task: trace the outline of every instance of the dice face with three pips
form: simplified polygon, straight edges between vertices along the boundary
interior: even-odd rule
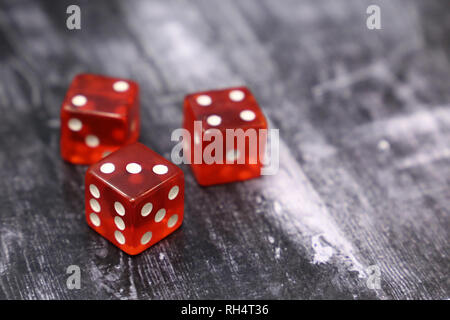
[[[61,155],[64,160],[77,164],[91,164],[123,146],[137,141],[140,129],[139,114],[139,92],[138,85],[131,80],[107,77],[99,75],[87,74],[79,74],[73,80],[65,96],[61,109],[61,130],[60,145]]]
[[[125,252],[131,255],[138,254],[175,231],[182,224],[184,213],[184,176],[182,170],[155,152],[140,143],[135,143],[126,146],[111,154],[89,168],[86,174],[85,183],[85,196],[86,218],[87,222],[92,228]]]
[[[198,183],[205,186],[210,185],[250,179],[260,176],[263,163],[267,137],[267,122],[256,100],[248,88],[244,87],[231,88],[194,93],[186,96],[184,102],[184,114],[183,127],[190,132],[190,143],[184,147],[184,155],[189,159],[190,165]],[[216,162],[210,163],[205,162],[205,152],[214,139],[211,134],[211,129],[217,129],[222,136],[222,150],[221,163]],[[241,136],[231,139],[235,142],[230,146],[227,142],[227,132],[231,129]],[[201,153],[201,163],[195,163],[195,153]],[[194,121],[201,121],[201,129],[194,125]],[[245,142],[239,144],[238,139]],[[244,133],[244,140],[241,139]]]

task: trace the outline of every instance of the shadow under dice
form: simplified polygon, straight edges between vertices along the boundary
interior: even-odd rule
[[[184,102],[184,114],[183,127],[189,131],[191,136],[190,143],[183,148],[185,156],[189,159],[191,168],[197,181],[201,185],[210,185],[250,179],[261,175],[267,138],[267,122],[256,100],[248,88],[244,87],[231,88],[194,93],[186,96]],[[217,155],[215,151],[211,153],[213,157],[213,161],[208,162],[208,156],[216,140],[217,135],[221,136],[221,146],[220,150],[221,154]],[[227,141],[227,131],[232,131],[231,141]],[[193,122],[201,123],[200,127]],[[201,163],[195,160],[196,155]]]
[[[86,74],[80,74],[74,78],[64,99],[61,110],[61,134],[60,143],[61,155],[64,160],[77,164],[93,164],[108,154],[123,146],[137,141],[140,127],[139,118],[139,108],[138,85],[131,80],[112,78],[98,75]]]
[[[85,201],[87,222],[92,228],[125,252],[131,255],[138,254],[170,234],[182,224],[184,212],[184,176],[182,170],[155,152],[140,143],[134,143],[118,150],[90,167],[86,173],[85,184]]]

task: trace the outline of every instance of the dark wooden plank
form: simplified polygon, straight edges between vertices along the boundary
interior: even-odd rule
[[[66,7],[74,1],[3,1],[0,8],[0,299],[89,299],[306,298],[371,299],[448,298],[450,175],[450,72],[449,53],[450,11],[446,1],[233,1],[78,1],[82,11],[82,30],[70,31],[65,28]],[[181,104],[185,94],[196,90],[245,84],[255,93],[273,128],[280,129],[280,173],[247,182],[204,188],[197,185],[188,167],[182,165],[186,178],[186,207],[184,227],[139,256],[128,257],[87,227],[83,216],[84,174],[87,167],[65,164],[59,157],[59,106],[72,77],[81,71],[133,78],[141,84],[142,142],[168,158],[174,143],[170,141],[170,133],[182,124]],[[367,5],[380,4],[383,30],[369,31],[365,24]],[[66,289],[66,268],[73,263],[81,267],[82,285],[80,290]],[[377,265],[381,272],[381,290],[367,287],[367,267]]]

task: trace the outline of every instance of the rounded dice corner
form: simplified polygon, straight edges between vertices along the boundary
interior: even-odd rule
[[[115,246],[130,256],[136,256],[142,253],[148,249],[153,246],[153,245],[138,247],[133,247],[125,245],[121,245],[117,243],[113,243]]]

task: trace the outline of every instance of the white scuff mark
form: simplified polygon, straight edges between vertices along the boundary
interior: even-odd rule
[[[282,213],[282,207],[280,203],[275,200],[273,203],[273,205],[275,213],[280,214]]]
[[[275,257],[276,259],[280,259],[281,254],[281,250],[278,246],[275,250]]]
[[[361,126],[351,132],[350,136],[345,137],[346,142],[357,141],[358,145],[366,141],[381,138],[378,144],[378,149],[382,151],[386,151],[390,149],[390,143],[386,138],[392,141],[402,141],[406,140],[418,145],[421,144],[419,136],[428,135],[433,142],[433,148],[418,147],[414,153],[396,161],[394,165],[397,169],[405,169],[417,166],[422,166],[434,162],[450,158],[450,144],[447,136],[442,134],[446,128],[450,126],[450,110],[449,106],[436,106],[429,110],[422,110],[409,114],[373,122],[373,123]],[[432,108],[429,105],[428,109]]]
[[[418,152],[410,156],[403,159],[398,160],[395,165],[396,168],[401,170],[419,166],[423,166],[430,163],[437,161],[446,159],[450,159],[450,148],[443,148],[445,149],[422,151]]]
[[[130,288],[130,296],[128,296],[132,299],[137,300],[138,298],[137,292],[133,277],[132,266],[132,260],[130,259],[128,259],[129,273],[130,273],[129,277],[130,285],[129,290]]]
[[[31,102],[33,106],[40,106],[42,103],[42,99],[40,87],[41,85],[40,80],[31,72],[29,67],[21,60],[16,58],[12,60],[11,65],[23,78],[28,84],[30,88]]]
[[[268,239],[269,243],[273,244],[275,240],[272,236],[268,236]]]
[[[316,142],[318,141],[302,141],[298,146],[300,150],[302,150],[305,161],[314,162],[321,161],[322,159],[326,159],[335,155],[337,152],[336,148],[328,145],[325,148],[322,141]]]
[[[395,47],[387,57],[374,62],[368,65],[353,71],[348,71],[343,63],[338,63],[334,65],[335,73],[335,77],[321,82],[316,85],[312,88],[312,93],[316,99],[320,99],[326,91],[343,91],[345,94],[351,86],[362,81],[369,79],[377,79],[386,83],[393,84],[397,82],[396,78],[393,73],[389,68],[390,65],[398,65],[399,60],[403,59],[406,54],[420,49],[423,44],[419,44],[413,43],[407,43]],[[408,87],[397,84],[393,88],[401,88],[395,92],[401,100],[402,99],[408,102],[416,101],[414,91]]]
[[[314,86],[312,90],[313,95],[317,98],[324,94],[324,92],[331,91],[336,91],[346,89],[352,85],[366,79],[373,78],[378,78],[386,80],[392,79],[392,76],[389,70],[388,70],[384,61],[381,60],[352,72],[347,72],[347,71],[342,64],[335,64],[336,77],[322,82]]]
[[[0,256],[0,275],[5,274],[8,270],[11,263],[12,255],[13,253],[10,248],[14,248],[16,246],[12,243],[17,243],[18,247],[22,247],[24,238],[23,234],[18,230],[11,230],[3,226],[0,231],[0,245],[2,249]],[[28,263],[28,260],[25,261]]]
[[[0,276],[4,276],[6,274],[7,268],[6,264],[0,263]]]
[[[390,149],[390,145],[388,141],[384,139],[379,141],[377,146],[380,151],[386,151]]]
[[[371,123],[359,126],[343,139],[348,142],[355,141],[359,146],[362,142],[375,139],[388,139],[392,141],[407,139],[410,140],[416,136],[427,134],[432,135],[437,139],[441,136],[444,129],[450,126],[450,107],[448,106],[435,106],[430,110],[422,110],[413,113],[375,121]],[[428,109],[432,106],[423,106]]]
[[[163,253],[159,253],[159,259],[161,262],[164,258],[165,257]]]
[[[112,283],[116,283],[119,279],[115,277],[112,278],[104,275],[104,273],[92,260],[89,265],[89,268],[88,273],[91,277],[91,281],[97,285],[97,288],[105,290],[107,293],[111,294],[117,299],[121,299],[122,297],[118,291],[117,293],[117,290],[113,288],[108,284]]]
[[[438,129],[437,120],[434,115],[435,112],[425,111],[419,111],[414,113],[403,116],[395,117],[389,119],[381,122],[375,122],[371,124],[378,129],[373,131],[377,131],[380,129],[384,129],[380,133],[386,134],[394,136],[405,135],[409,136],[412,133],[427,133],[434,132]],[[448,119],[448,110],[447,112],[447,121]],[[445,118],[445,112],[444,114],[444,120]]]
[[[321,199],[295,159],[291,155],[287,146],[280,139],[280,164],[282,164],[278,173],[272,176],[266,176],[261,179],[248,182],[255,184],[255,188],[259,190],[266,200],[273,202],[273,208],[274,219],[278,220],[280,225],[285,233],[300,245],[304,245],[304,241],[305,237],[311,237],[320,234],[323,240],[333,248],[333,254],[348,270],[358,272],[359,277],[365,277],[365,267],[358,259],[352,244],[344,235],[337,225]],[[311,263],[315,263],[314,261],[315,251],[311,248],[306,248],[310,251],[312,256]],[[325,260],[324,256],[317,256],[317,259]],[[330,249],[324,249],[330,255]]]
[[[332,247],[325,245],[323,245],[320,239],[322,235],[323,234],[319,234],[312,237],[311,242],[312,247],[315,253],[314,255],[313,262],[314,264],[318,264],[325,263],[333,256],[334,251]]]

